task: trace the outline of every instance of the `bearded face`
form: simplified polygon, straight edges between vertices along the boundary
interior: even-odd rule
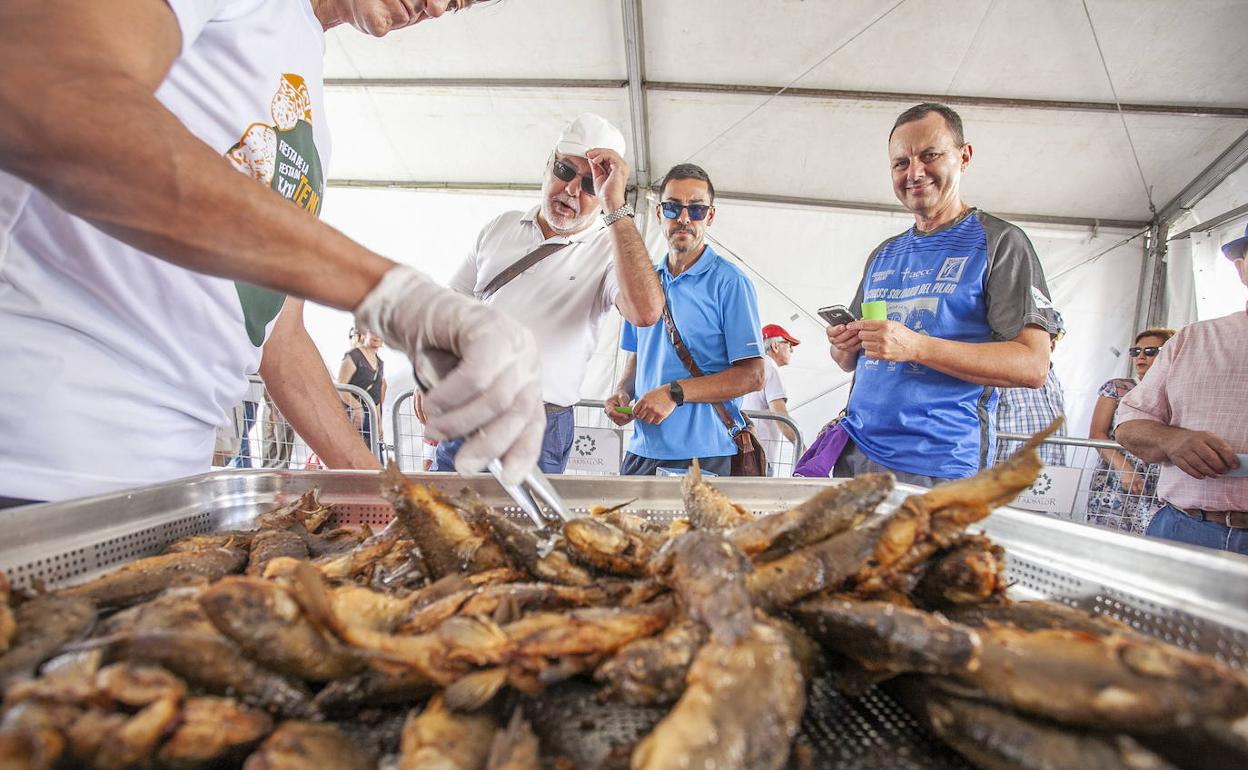
[[[585,190],[581,179],[591,174],[589,163],[585,158],[567,155],[554,155],[548,164],[542,188],[541,213],[546,222],[555,230],[562,233],[574,233],[583,230],[599,210],[599,203],[596,197]],[[556,160],[575,167],[577,173],[570,181],[564,182],[555,176],[553,169]]]

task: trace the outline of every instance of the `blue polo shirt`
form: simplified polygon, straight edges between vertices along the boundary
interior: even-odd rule
[[[742,270],[722,258],[708,244],[700,257],[686,272],[672,278],[666,257],[656,269],[677,329],[697,364],[707,376],[727,369],[733,362],[762,356],[762,344],[756,292],[752,283]],[[737,448],[711,404],[687,403],[676,408],[659,426],[636,421],[628,451],[643,458],[665,460],[734,455]],[[673,381],[692,377],[673,348],[663,321],[641,329],[625,321],[621,337],[621,348],[637,354],[635,386],[636,397]],[[739,427],[744,427],[737,399],[726,402]]]

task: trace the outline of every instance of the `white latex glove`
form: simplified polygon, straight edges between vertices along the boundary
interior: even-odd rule
[[[464,472],[480,471],[494,458],[501,459],[506,480],[518,483],[536,464],[546,423],[540,388],[540,363],[531,331],[479,302],[436,284],[427,276],[407,266],[397,266],[388,271],[356,309],[356,326],[378,333],[386,343],[413,357],[423,348],[445,350],[457,356],[461,362],[423,397],[427,435],[436,439],[465,438],[455,460],[457,470]]]

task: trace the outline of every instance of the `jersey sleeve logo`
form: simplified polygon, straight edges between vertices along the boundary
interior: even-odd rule
[[[945,281],[952,282],[956,282],[960,281],[967,264],[969,257],[950,257],[945,259],[936,277],[937,282]]]

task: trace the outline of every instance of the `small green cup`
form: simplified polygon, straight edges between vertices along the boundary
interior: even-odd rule
[[[863,320],[887,320],[887,301],[862,302],[862,316]]]

